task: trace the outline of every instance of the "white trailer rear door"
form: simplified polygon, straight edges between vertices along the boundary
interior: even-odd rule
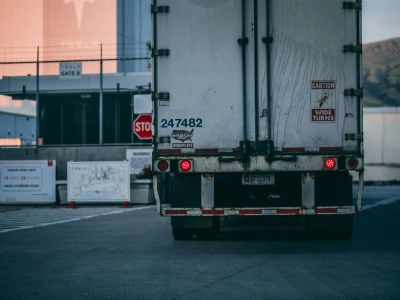
[[[157,101],[157,137],[171,136],[171,143],[159,144],[157,149],[179,149],[183,152],[192,152],[196,150],[238,148],[240,142],[243,138],[243,107],[241,49],[237,41],[241,34],[241,1],[223,0],[210,1],[196,0],[182,0],[166,1],[152,1],[159,6],[169,6],[169,13],[157,15],[157,26],[156,43],[158,49],[169,49],[169,56],[157,58],[157,70],[156,74],[157,88],[159,92],[167,92],[171,95],[169,101]]]

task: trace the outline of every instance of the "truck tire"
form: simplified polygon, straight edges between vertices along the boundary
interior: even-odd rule
[[[196,231],[195,233],[198,239],[201,240],[212,240],[216,239],[218,233],[220,228],[220,221],[219,217],[213,217],[212,227],[210,228],[206,228],[196,229]]]
[[[335,239],[344,240],[348,240],[352,237],[353,233],[353,228],[345,230],[344,230],[333,232],[332,231],[333,236]]]
[[[172,229],[173,233],[173,236],[175,240],[191,240],[194,234],[193,230],[192,229],[174,228]]]
[[[212,240],[216,239],[217,235],[218,232],[212,228],[208,228],[204,229],[200,229],[196,230],[196,235],[199,240]]]

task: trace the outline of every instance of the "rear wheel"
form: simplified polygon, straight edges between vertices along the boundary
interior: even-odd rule
[[[196,229],[196,235],[198,239],[203,240],[212,240],[216,239],[218,233],[220,228],[220,221],[219,217],[213,217],[212,223],[212,227],[210,228],[204,228]]]
[[[348,240],[352,237],[353,233],[353,228],[345,230],[331,232],[333,233],[333,238],[341,240]]]
[[[194,233],[192,229],[174,228],[171,230],[173,231],[173,235],[175,240],[191,240],[194,234]]]
[[[215,230],[209,229],[199,229],[196,231],[196,235],[198,239],[203,240],[212,240],[216,239],[217,233]]]

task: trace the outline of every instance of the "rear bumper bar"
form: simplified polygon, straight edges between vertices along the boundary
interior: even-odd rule
[[[166,216],[246,216],[269,215],[326,215],[349,214],[356,214],[356,206],[321,207],[316,207],[311,209],[307,209],[299,207],[285,207],[251,208],[219,208],[211,209],[189,208],[172,208],[161,206],[161,215]]]
[[[339,206],[319,207],[315,206],[314,189],[314,177],[309,174],[303,174],[303,190],[302,201],[303,207],[269,207],[247,208],[215,208],[214,205],[201,205],[205,208],[172,208],[161,204],[161,202],[158,191],[157,176],[155,173],[153,176],[153,187],[156,203],[156,209],[159,214],[165,216],[219,216],[242,215],[314,215],[327,214],[331,215],[340,214],[354,214],[360,211],[362,206],[361,203],[364,185],[364,171],[359,171],[359,184],[356,202],[356,206]],[[203,194],[206,194],[206,188],[202,185]],[[213,193],[213,185],[208,185],[211,189]],[[202,201],[202,204],[211,203],[206,201]],[[214,199],[212,199],[212,204],[214,203]]]

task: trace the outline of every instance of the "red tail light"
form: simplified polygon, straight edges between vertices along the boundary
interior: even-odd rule
[[[359,163],[358,159],[354,158],[349,158],[347,161],[347,168],[350,169],[357,169],[358,165],[359,167]]]
[[[168,169],[169,165],[167,161],[163,160],[162,160],[158,162],[158,166],[157,164],[159,170],[164,172],[165,171]]]
[[[180,168],[183,172],[187,172],[187,171],[191,170],[192,164],[190,160],[184,160],[180,162]]]
[[[336,167],[336,163],[335,159],[331,158],[326,158],[325,161],[325,168],[331,170],[335,168]]]

